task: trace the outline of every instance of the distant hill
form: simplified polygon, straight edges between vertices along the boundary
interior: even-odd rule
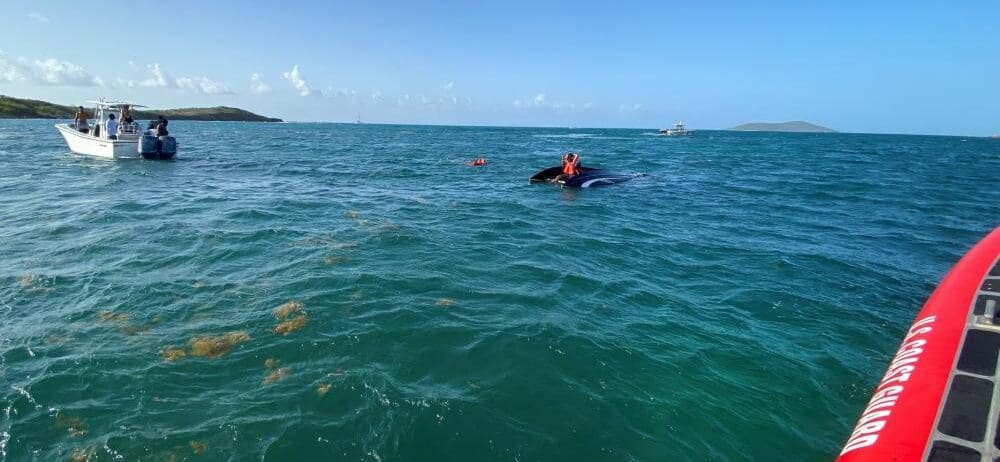
[[[242,109],[222,106],[207,108],[190,108],[155,110],[134,110],[133,115],[137,120],[152,119],[160,115],[172,120],[232,121],[271,122],[281,122],[281,119],[265,117]],[[0,95],[0,119],[13,118],[73,119],[76,111],[76,106],[65,106],[37,100],[23,99]]]
[[[784,132],[803,132],[826,133],[836,133],[836,131],[829,128],[802,121],[791,121],[780,123],[748,123],[737,126],[730,129],[736,131],[761,131]]]

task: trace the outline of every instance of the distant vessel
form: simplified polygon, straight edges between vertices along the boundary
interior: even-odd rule
[[[71,151],[75,153],[111,159],[124,159],[144,157],[150,159],[171,159],[176,153],[177,142],[173,136],[157,137],[143,132],[136,122],[127,123],[120,122],[116,133],[107,133],[108,116],[125,108],[138,108],[143,106],[123,101],[108,101],[103,99],[87,102],[95,105],[94,118],[96,122],[92,125],[86,122],[82,124],[75,122],[54,125],[65,140]]]
[[[663,135],[668,136],[684,136],[693,134],[695,130],[689,130],[685,128],[683,122],[678,122],[671,128],[665,128],[658,131]]]

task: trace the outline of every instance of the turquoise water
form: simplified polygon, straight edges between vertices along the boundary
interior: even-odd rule
[[[49,121],[0,121],[0,460],[477,460],[522,461],[575,460],[829,460],[835,456],[919,306],[954,261],[999,221],[1000,141],[949,137],[701,132],[690,138],[661,138],[646,130],[476,128],[310,124],[171,123],[182,149],[176,162],[104,161],[71,155]],[[649,174],[629,183],[601,189],[563,190],[526,179],[570,149],[582,152],[584,165]],[[483,154],[491,163],[483,169],[464,162]]]

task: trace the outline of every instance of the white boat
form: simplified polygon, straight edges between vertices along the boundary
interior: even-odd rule
[[[672,128],[665,128],[658,131],[665,136],[684,136],[693,134],[695,130],[689,130],[685,128],[683,122],[679,122]]]
[[[102,99],[96,101],[87,101],[95,105],[94,117],[95,121],[92,125],[86,122],[79,124],[75,121],[71,123],[57,124],[55,126],[63,137],[71,151],[75,153],[110,159],[133,159],[143,157],[153,159],[170,159],[176,152],[176,140],[170,136],[156,137],[143,131],[136,122],[128,123],[120,122],[117,133],[108,133],[107,124],[109,115],[121,112],[122,108],[138,108],[143,106],[123,101],[109,101]]]

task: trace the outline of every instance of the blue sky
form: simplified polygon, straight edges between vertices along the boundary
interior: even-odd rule
[[[98,96],[127,98],[155,107],[230,105],[295,121],[354,121],[408,123],[628,127],[662,127],[680,120],[695,128],[724,128],[748,121],[808,120],[843,131],[980,135],[1000,133],[1000,2],[589,2],[358,2],[309,1],[256,4],[249,2],[155,2],[114,10],[114,3],[0,1],[5,17],[0,32],[0,93],[73,104]]]

